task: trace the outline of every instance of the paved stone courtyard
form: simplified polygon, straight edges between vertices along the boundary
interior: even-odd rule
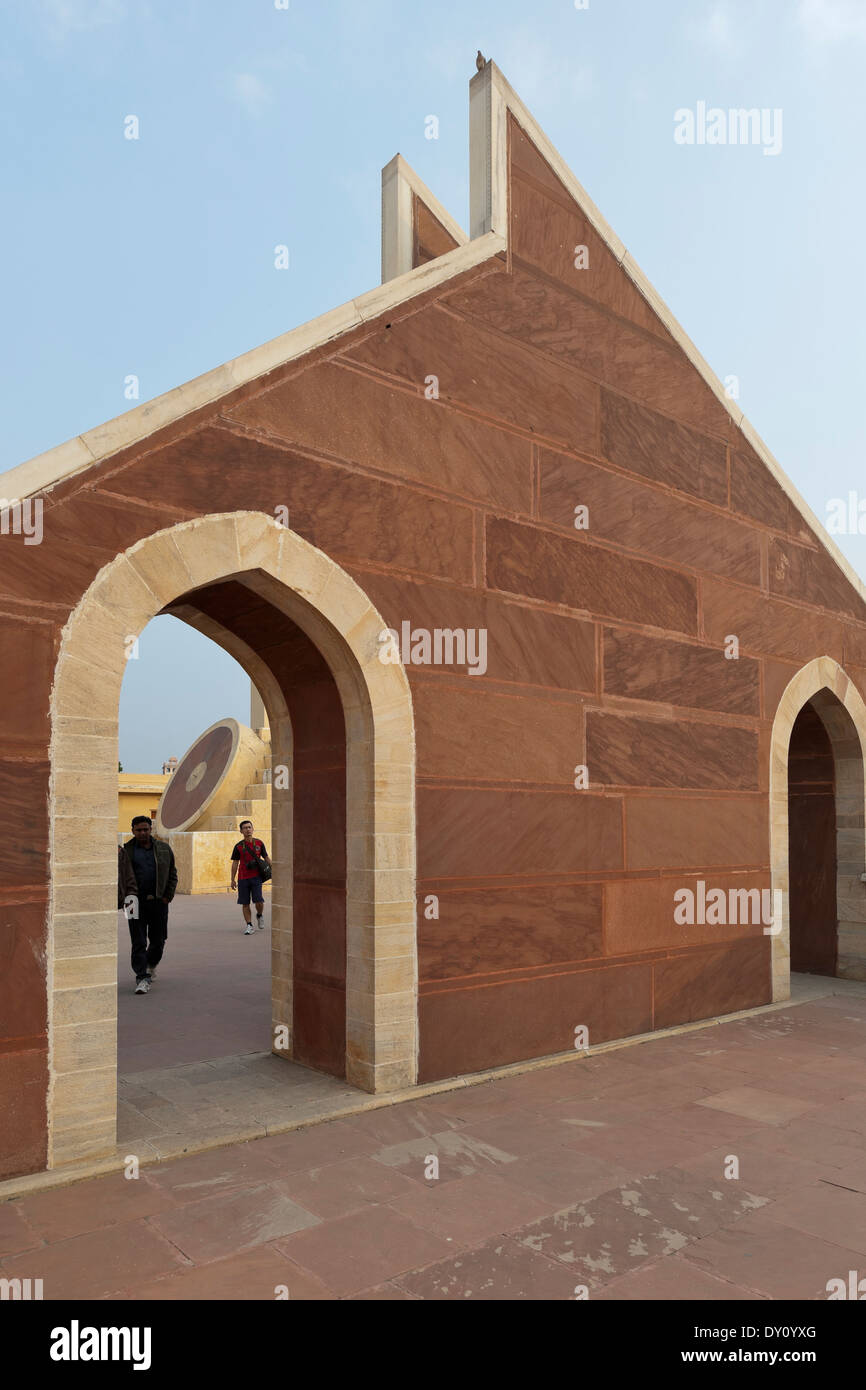
[[[295,1299],[573,1299],[582,1287],[595,1299],[825,1299],[827,1280],[866,1270],[866,985],[803,978],[797,990],[808,1002],[264,1137],[141,1167],[135,1181],[116,1173],[0,1203],[0,1270],[5,1277],[43,1278],[45,1298],[272,1299],[280,1285]],[[142,1058],[161,1063],[149,1072],[166,1073],[174,1044],[183,1040],[185,1063],[173,1069],[178,1111],[213,1119],[221,1073],[261,1112],[269,1067],[292,1066],[256,1052],[260,989],[267,998],[267,932],[243,939],[228,894],[224,901],[197,899],[170,936],[164,976],[145,999],[120,992],[124,1105],[148,1119]],[[207,1058],[229,1036],[249,1053]],[[302,1068],[291,1068],[304,1078],[287,1089],[320,1083]],[[161,1111],[152,1123],[173,1124],[178,1116]],[[734,1157],[740,1178],[725,1178]]]
[[[169,930],[165,953],[151,994],[136,997],[130,962],[129,930],[124,918],[118,913],[118,1069],[123,1077],[160,1068],[264,1049],[269,1047],[270,949],[270,897],[266,896],[265,929],[245,938],[241,910],[230,892],[176,897],[169,910]]]

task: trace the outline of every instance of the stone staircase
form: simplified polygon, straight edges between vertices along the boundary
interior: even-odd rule
[[[271,831],[271,757],[270,752],[267,756],[267,765],[257,770],[255,782],[245,785],[243,797],[234,799],[232,803],[233,813],[228,816],[210,816],[203,828],[211,831],[232,832],[239,832],[239,822],[245,818],[253,821],[255,835],[265,841],[266,845],[270,845]]]
[[[253,777],[245,786],[235,779],[226,789],[226,794],[214,798],[221,814],[204,815],[192,830],[168,833],[167,838],[175,853],[178,872],[178,894],[225,892],[229,884],[232,848],[241,837],[240,820],[249,819],[253,822],[255,836],[264,841],[269,853],[273,852],[272,840],[271,787],[272,773],[269,729],[258,728],[253,731],[261,742],[247,762],[243,775]],[[238,797],[230,797],[231,790],[241,792]]]

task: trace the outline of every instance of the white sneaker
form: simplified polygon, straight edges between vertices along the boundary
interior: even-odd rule
[[[253,934],[254,930],[252,923],[248,923],[243,934],[246,935]]]
[[[146,994],[150,989],[150,982],[146,977],[136,982],[136,987],[134,992],[137,994]]]
[[[258,914],[257,917],[257,925],[259,930],[264,930],[264,914]]]

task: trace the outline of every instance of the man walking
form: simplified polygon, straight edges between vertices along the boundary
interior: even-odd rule
[[[244,838],[234,846],[231,858],[231,890],[238,889],[237,903],[242,906],[243,917],[246,924],[244,934],[248,935],[253,933],[250,904],[251,900],[255,903],[258,929],[263,929],[264,902],[262,888],[263,879],[261,873],[262,864],[269,868],[270,862],[264,842],[253,837],[253,822],[246,820],[239,824]]]
[[[178,879],[173,851],[166,842],[153,837],[151,833],[152,822],[147,816],[135,816],[131,823],[133,838],[123,846],[135,877],[138,897],[138,915],[129,919],[131,943],[131,964],[136,977],[135,994],[147,994],[156,975],[156,968],[162,959],[168,928],[168,905],[175,895]]]

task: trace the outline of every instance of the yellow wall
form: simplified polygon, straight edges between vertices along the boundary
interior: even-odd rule
[[[137,815],[146,815],[154,819],[161,795],[169,779],[168,775],[156,774],[136,774],[118,773],[118,830],[127,836],[131,836],[131,819]]]

